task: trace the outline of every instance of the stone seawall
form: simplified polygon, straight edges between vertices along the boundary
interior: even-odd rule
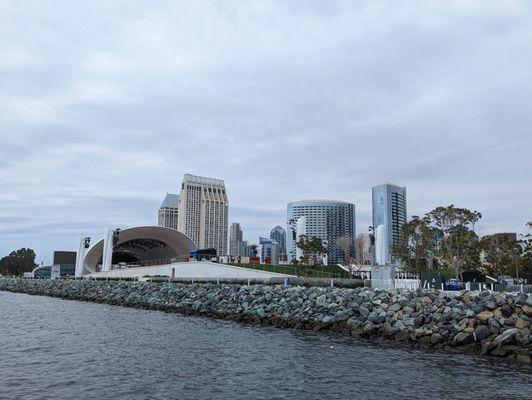
[[[376,340],[384,339],[410,343],[422,347],[495,356],[530,364],[532,359],[532,295],[491,293],[487,291],[476,293],[463,291],[452,295],[447,293],[421,290],[413,291],[383,291],[366,288],[353,289],[289,287],[261,285],[239,285],[191,284],[74,280],[31,280],[0,278],[0,290],[109,304],[225,319],[241,322],[311,330],[329,330]]]

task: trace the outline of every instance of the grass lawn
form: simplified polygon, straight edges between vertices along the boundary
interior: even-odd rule
[[[300,267],[300,272],[301,276],[305,276],[319,278],[348,278],[349,274],[338,266],[336,265],[332,265],[328,266],[307,266],[305,275],[304,271],[305,271],[304,267]],[[230,264],[236,266],[253,269],[284,274],[297,276],[297,271],[295,267],[291,265],[281,265],[259,264]]]

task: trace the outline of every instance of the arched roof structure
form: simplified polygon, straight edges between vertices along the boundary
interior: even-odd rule
[[[155,226],[143,226],[124,229],[120,231],[119,239],[113,249],[113,265],[123,262],[136,262],[160,260],[166,260],[189,255],[190,251],[197,247],[189,237],[182,233],[170,228]],[[87,252],[84,259],[83,274],[92,273],[96,272],[98,267],[102,262],[104,242],[102,238],[92,246]]]

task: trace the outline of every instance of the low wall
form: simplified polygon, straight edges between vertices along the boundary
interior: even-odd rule
[[[532,353],[531,321],[532,317],[532,296],[524,294],[503,294],[486,291],[477,293],[463,291],[454,293],[419,290],[413,291],[384,291],[368,288],[347,289],[314,287],[222,284],[190,284],[80,280],[32,280],[0,278],[0,290],[112,304],[234,320],[239,322],[261,324],[303,329],[335,331],[375,339],[385,339],[411,343],[417,346],[453,351],[476,353],[501,357],[531,365]]]
[[[112,278],[125,277],[131,278],[134,277],[140,278],[146,276],[172,276],[176,278],[182,278],[195,279],[199,280],[204,279],[256,279],[267,280],[271,278],[290,276],[288,275],[265,271],[239,267],[207,261],[203,262],[190,261],[192,262],[182,262],[163,265],[127,268],[108,271],[103,271],[90,274],[88,276],[103,278],[108,277]]]

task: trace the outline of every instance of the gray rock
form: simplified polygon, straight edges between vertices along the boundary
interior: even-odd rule
[[[481,341],[487,338],[492,335],[492,333],[490,329],[485,325],[479,325],[476,329],[474,334],[477,341]]]
[[[360,315],[362,316],[366,316],[364,317],[368,316],[369,312],[368,308],[364,306],[360,306],[359,309]]]
[[[456,345],[461,346],[469,344],[474,342],[475,340],[474,335],[466,332],[460,332],[460,333],[456,335],[453,341]]]
[[[508,329],[494,339],[494,342],[498,344],[507,344],[512,342],[516,334],[520,333],[520,330],[516,328],[510,328],[512,329]]]
[[[500,309],[503,317],[507,318],[511,316],[513,312],[513,310],[508,304],[504,304]]]
[[[397,303],[402,306],[406,305],[409,301],[409,299],[403,296],[399,296],[398,300],[397,298]]]
[[[395,312],[400,310],[402,306],[398,303],[396,303],[392,304],[392,305],[388,307],[388,311]]]
[[[318,296],[316,300],[316,304],[322,306],[324,306],[326,303],[326,295],[324,294],[319,296]]]

